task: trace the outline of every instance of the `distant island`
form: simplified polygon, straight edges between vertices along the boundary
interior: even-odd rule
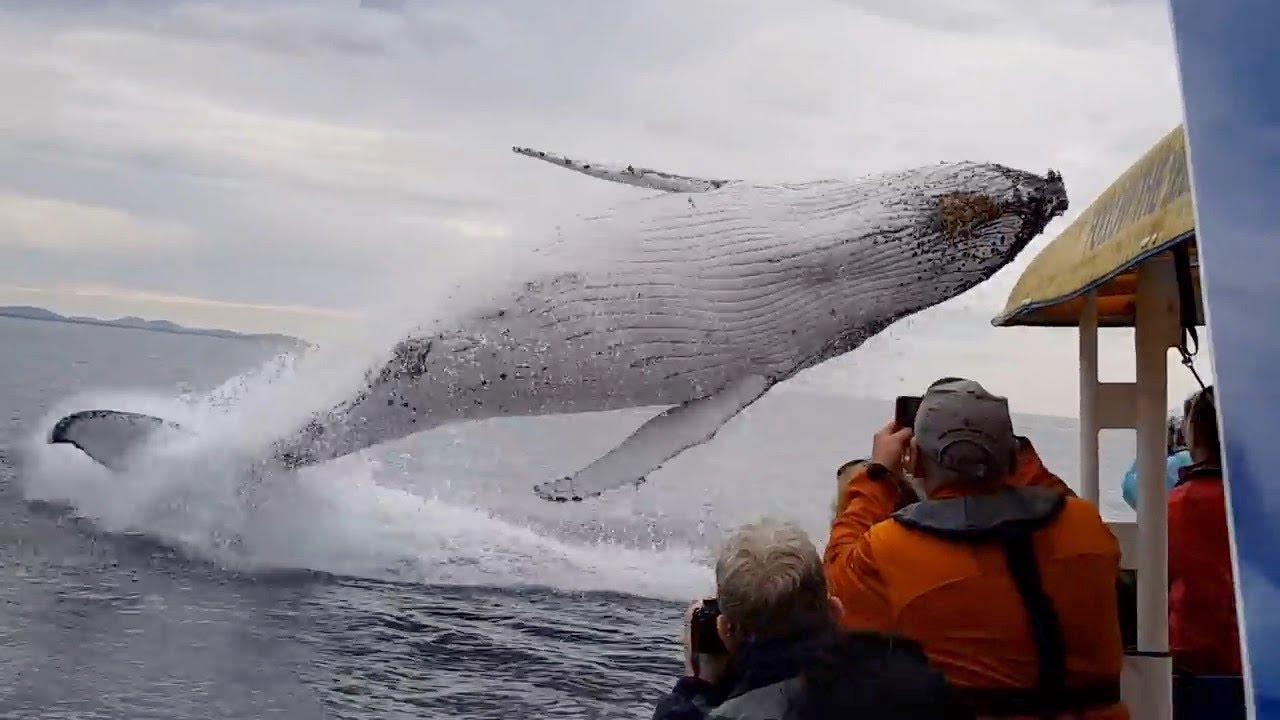
[[[148,320],[133,316],[123,317],[111,320],[79,316],[65,316],[47,309],[30,306],[0,306],[0,317],[6,317],[32,320],[135,329],[176,334],[197,335],[233,339],[250,340],[293,345],[306,345],[305,341],[299,338],[283,334],[265,333],[260,334],[244,333],[229,330],[202,328],[189,328],[166,320]]]

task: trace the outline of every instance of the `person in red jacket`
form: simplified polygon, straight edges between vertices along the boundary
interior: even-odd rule
[[[1170,648],[1175,667],[1179,672],[1194,675],[1240,675],[1241,665],[1230,542],[1214,391],[1211,385],[1192,400],[1184,425],[1184,431],[1192,458],[1192,464],[1179,470],[1180,479],[1168,496]]]

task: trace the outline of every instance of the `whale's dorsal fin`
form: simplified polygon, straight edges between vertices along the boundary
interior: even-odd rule
[[[639,485],[665,462],[689,448],[707,442],[730,420],[765,393],[772,384],[768,379],[759,375],[750,375],[738,379],[714,394],[673,407],[649,420],[613,449],[572,476],[562,478],[535,486],[534,491],[542,499],[561,502],[580,501],[629,484]]]
[[[516,146],[511,149],[518,154],[541,160],[594,177],[623,184],[675,193],[694,193],[705,192],[717,189],[731,182],[730,180],[708,179],[679,175],[631,165],[624,166],[612,164],[576,161],[556,154],[525,147]]]

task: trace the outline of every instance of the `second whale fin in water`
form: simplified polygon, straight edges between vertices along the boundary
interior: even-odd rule
[[[191,435],[190,431],[173,422],[145,414],[123,411],[98,409],[80,411],[64,417],[57,422],[50,433],[48,440],[49,444],[71,444],[99,464],[113,471],[121,471],[132,452],[160,432]]]
[[[597,178],[628,185],[675,193],[700,193],[718,189],[733,181],[725,180],[700,178],[675,174],[631,165],[624,166],[613,164],[577,161],[557,154],[524,147],[515,146],[511,149],[518,154],[541,160]]]
[[[647,421],[615,448],[573,475],[535,486],[534,491],[541,499],[559,502],[580,501],[629,484],[638,485],[667,461],[687,449],[710,440],[726,423],[763,395],[771,385],[770,379],[760,375],[748,375],[737,380],[714,394],[673,407]]]

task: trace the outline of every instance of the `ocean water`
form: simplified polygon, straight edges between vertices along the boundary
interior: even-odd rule
[[[618,442],[656,410],[494,421],[444,428],[293,475],[250,480],[244,463],[272,434],[342,390],[335,377],[252,342],[0,318],[0,443],[0,718],[221,718],[646,717],[679,673],[678,620],[687,601],[711,589],[710,555],[724,530],[764,513],[796,519],[824,544],[837,464],[866,452],[870,435],[891,412],[891,402],[824,396],[780,387],[727,426],[712,442],[683,454],[640,487],[576,506],[545,503],[531,495],[532,484],[577,468]],[[200,430],[198,440],[152,452],[127,474],[110,475],[71,448],[47,446],[40,440],[61,413],[93,406],[140,410],[170,417]],[[1075,478],[1076,423],[1067,419],[1020,415],[1015,421],[1061,476]],[[1132,438],[1116,433],[1103,435],[1104,515],[1131,516],[1118,497],[1118,479],[1132,458]]]

